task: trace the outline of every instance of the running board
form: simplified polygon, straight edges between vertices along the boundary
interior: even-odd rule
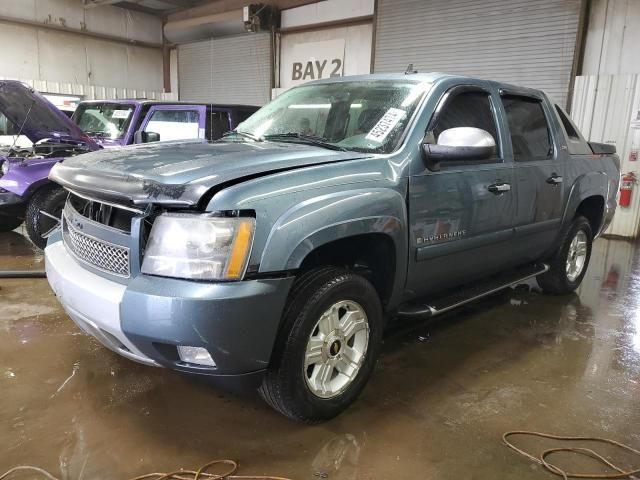
[[[472,286],[459,290],[455,293],[438,298],[428,303],[412,303],[402,306],[398,312],[398,316],[403,317],[432,317],[446,312],[470,302],[474,301],[497,292],[518,283],[535,277],[550,270],[548,264],[537,264],[519,268],[497,276],[490,278],[479,285]]]

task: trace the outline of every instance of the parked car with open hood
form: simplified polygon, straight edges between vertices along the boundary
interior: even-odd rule
[[[56,165],[49,176],[70,191],[59,229],[49,240],[45,253],[48,281],[72,320],[114,352],[141,363],[207,376],[222,382],[251,384],[273,408],[294,419],[313,423],[335,416],[356,399],[374,369],[386,321],[392,317],[430,317],[534,276],[545,292],[568,293],[579,287],[587,269],[593,239],[607,227],[615,211],[620,163],[613,146],[587,143],[563,110],[539,91],[484,80],[440,74],[395,75],[389,74],[327,79],[299,86],[285,92],[240,125],[233,134],[215,143],[180,142],[139,146],[126,151],[95,151]]]
[[[26,220],[27,233],[34,244],[44,249],[47,234],[58,224],[66,194],[64,190],[47,179],[51,166],[67,157],[103,148],[119,147],[133,144],[182,139],[195,139],[210,140],[219,138],[253,113],[259,107],[243,105],[221,105],[141,100],[106,100],[81,102],[74,113],[72,121],[41,95],[21,82],[0,81],[0,143],[6,144],[0,148],[0,231],[11,231]]]
[[[0,81],[0,231],[9,231],[21,225],[30,202],[40,204],[48,197],[48,190],[61,191],[46,178],[52,166],[59,161],[70,156],[97,150],[101,147],[65,115],[35,90],[20,82],[14,81]],[[51,213],[59,216],[61,209]],[[54,221],[49,228],[55,226]]]

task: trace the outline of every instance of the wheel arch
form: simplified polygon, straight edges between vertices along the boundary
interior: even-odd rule
[[[59,185],[53,182],[47,178],[43,178],[32,183],[25,191],[23,195],[24,200],[26,203],[30,202],[33,197],[40,191],[41,191],[45,188],[57,188],[55,187],[64,188]]]
[[[261,256],[260,272],[294,271],[320,265],[321,261],[327,261],[331,264],[344,265],[349,262],[354,266],[364,258],[374,270],[381,268],[385,273],[385,281],[380,280],[380,275],[376,273],[372,283],[378,288],[386,308],[395,306],[402,291],[406,277],[407,245],[406,206],[404,198],[398,191],[383,188],[340,192],[303,202],[284,213],[273,226]]]
[[[584,175],[580,176],[572,186],[568,195],[568,199],[563,213],[562,224],[566,225],[571,222],[578,215],[583,215],[588,219],[592,229],[594,237],[598,236],[601,232],[607,213],[607,199],[610,197],[608,177],[602,172],[591,172]]]

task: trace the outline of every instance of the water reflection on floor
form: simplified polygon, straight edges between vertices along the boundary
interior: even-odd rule
[[[271,473],[299,479],[316,479],[322,473],[333,479],[434,479],[545,478],[545,474],[501,445],[501,432],[512,429],[532,429],[571,435],[597,435],[614,438],[640,448],[640,410],[637,406],[640,390],[640,280],[636,248],[632,243],[601,239],[596,242],[588,274],[578,294],[554,297],[540,294],[531,282],[432,321],[393,327],[388,334],[378,367],[360,399],[350,410],[331,422],[312,427],[294,424],[268,409],[258,398],[234,396],[166,370],[140,366],[107,351],[77,329],[60,308],[44,280],[0,280],[0,473],[14,464],[37,464],[66,479],[123,479],[146,472],[196,466],[216,457],[238,458],[245,473]],[[0,234],[0,269],[42,269],[42,259],[19,234]]]

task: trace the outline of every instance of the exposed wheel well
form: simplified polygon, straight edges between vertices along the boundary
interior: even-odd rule
[[[376,289],[383,305],[386,305],[392,292],[395,275],[396,263],[396,254],[393,240],[388,235],[379,233],[371,233],[339,239],[320,246],[308,254],[304,259],[299,270],[303,272],[316,267],[330,265],[344,267],[362,275],[370,281]]]
[[[51,181],[44,179],[46,180],[39,181],[29,186],[27,190],[23,195],[26,203],[29,203],[33,197],[43,191],[48,190],[59,188],[64,188],[59,185]]]
[[[593,234],[596,235],[602,223],[604,212],[604,198],[601,196],[591,196],[583,200],[578,207],[576,211],[576,216],[584,216],[589,221]]]

